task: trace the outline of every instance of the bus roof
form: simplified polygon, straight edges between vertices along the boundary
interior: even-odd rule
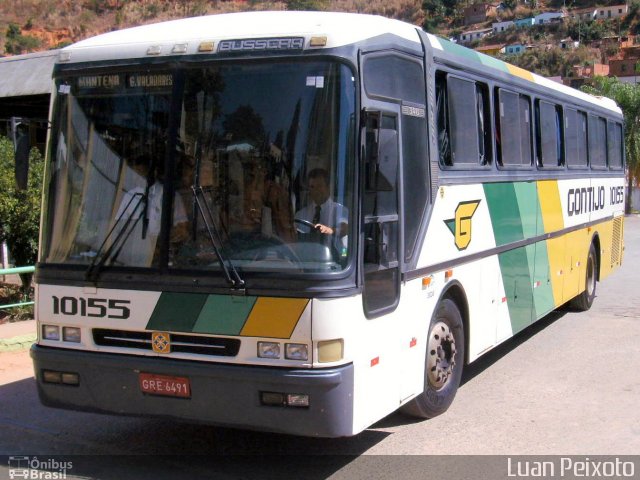
[[[83,40],[61,50],[60,62],[69,63],[169,56],[180,54],[202,55],[211,54],[211,49],[204,53],[198,49],[203,44],[209,43],[212,49],[225,40],[304,37],[305,48],[314,49],[310,44],[311,37],[322,37],[327,39],[319,48],[334,48],[356,43],[385,34],[392,34],[419,45],[420,41],[416,25],[378,16],[346,13],[287,11],[259,11],[212,15],[175,20],[114,31]],[[437,56],[437,50],[443,51],[464,65],[470,62],[502,72],[619,113],[620,109],[613,100],[593,96],[550,80],[487,55],[483,54],[427,33],[430,44]]]
[[[160,46],[160,52],[154,55],[175,55],[174,46],[186,44],[186,51],[179,52],[185,54],[199,54],[198,47],[202,42],[213,42],[217,45],[221,40],[291,37],[305,37],[307,47],[311,37],[326,36],[327,42],[322,48],[333,48],[355,43],[389,32],[419,45],[420,41],[415,25],[379,16],[344,13],[287,11],[262,11],[212,15],[182,19],[147,25],[115,31],[93,37],[68,46],[64,50],[70,57],[71,62],[128,58],[138,58],[147,57],[149,46]]]

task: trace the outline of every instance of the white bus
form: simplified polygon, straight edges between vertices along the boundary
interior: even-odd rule
[[[301,12],[254,12],[191,18],[107,33],[64,48],[56,65],[45,180],[40,256],[36,271],[39,338],[32,350],[40,399],[48,406],[104,413],[153,416],[300,435],[333,437],[355,435],[398,408],[425,419],[443,413],[454,399],[464,366],[566,302],[587,310],[595,298],[596,283],[621,264],[624,191],[623,116],[613,101],[595,98],[420,31],[413,25],[373,16]]]

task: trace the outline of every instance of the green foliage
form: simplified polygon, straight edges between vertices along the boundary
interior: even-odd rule
[[[328,4],[328,0],[286,0],[286,6],[287,10],[308,11],[320,11],[327,10]]]
[[[0,137],[0,241],[6,241],[17,266],[23,266],[34,265],[37,259],[41,194],[44,161],[38,150],[34,148],[30,151],[28,187],[25,191],[18,191],[16,187],[15,174],[14,148],[12,142],[5,137]],[[21,276],[24,292],[28,292],[30,280],[29,276]]]
[[[20,54],[35,50],[40,47],[41,43],[37,38],[27,35],[22,35],[20,28],[17,24],[11,23],[6,32],[5,53],[12,54]]]
[[[568,33],[571,38],[575,40],[579,40],[582,43],[590,43],[601,39],[607,36],[615,34],[617,31],[617,25],[611,20],[598,20],[589,22],[579,21],[573,21],[568,24]]]
[[[538,49],[528,50],[519,55],[503,56],[502,58],[512,64],[546,77],[559,76],[568,77],[572,72],[572,66],[580,64],[590,63],[598,59],[593,57],[593,53],[588,48],[579,48],[575,50],[564,50],[557,47],[547,50],[540,50]]]

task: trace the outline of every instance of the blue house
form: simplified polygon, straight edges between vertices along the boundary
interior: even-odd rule
[[[529,18],[514,20],[514,25],[515,23],[516,28],[528,28],[534,25],[535,23],[535,18],[533,17],[529,17]]]

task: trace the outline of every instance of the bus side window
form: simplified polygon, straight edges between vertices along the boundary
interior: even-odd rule
[[[608,162],[611,169],[622,169],[622,128],[619,123],[608,121],[607,124],[607,135],[608,139],[607,143],[608,147]]]
[[[588,166],[587,141],[587,122],[585,112],[575,110],[567,107],[564,112],[565,122],[565,133],[566,155],[565,161],[569,169],[576,168],[584,168]]]
[[[497,128],[500,133],[499,142],[499,155],[500,165],[507,167],[530,167],[532,162],[531,104],[528,96],[508,91],[500,88],[497,100]]]
[[[607,142],[606,129],[606,123],[605,119],[594,115],[589,115],[588,120],[589,155],[589,162],[592,169],[606,169]]]
[[[456,167],[471,168],[489,164],[491,156],[491,143],[488,90],[486,85],[439,72],[436,77],[436,103],[438,130],[438,142],[441,165],[445,167]]]
[[[561,107],[542,100],[536,100],[535,105],[536,131],[537,159],[536,159],[538,167],[556,167],[564,165],[563,124]]]
[[[436,79],[436,106],[437,116],[438,146],[440,165],[448,166],[452,166],[451,154],[448,113],[447,102],[447,97],[446,74],[439,73]]]

